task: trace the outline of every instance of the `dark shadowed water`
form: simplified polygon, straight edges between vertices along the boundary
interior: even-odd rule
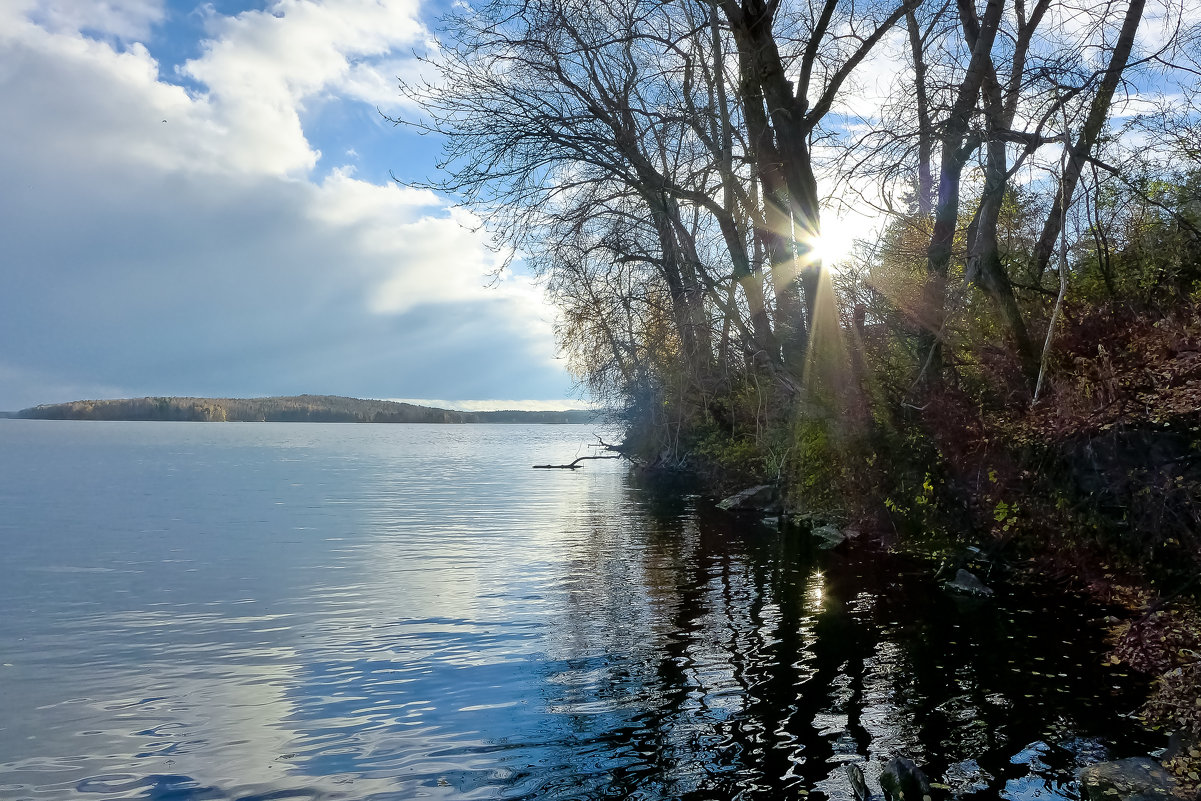
[[[872,782],[889,756],[907,754],[928,770],[940,797],[1039,799],[1077,798],[1072,776],[1078,764],[1145,753],[1156,745],[1124,716],[1138,705],[1131,680],[1102,667],[1095,612],[1015,591],[992,602],[960,601],[939,590],[921,567],[892,556],[816,551],[802,538],[724,515],[703,500],[637,486],[617,462],[592,461],[580,472],[531,470],[534,463],[571,461],[594,436],[588,427],[131,423],[0,421],[0,799],[601,799],[849,799],[844,764],[858,761]]]

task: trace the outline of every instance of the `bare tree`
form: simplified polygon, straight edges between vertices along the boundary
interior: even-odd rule
[[[764,196],[764,243],[770,257],[776,292],[777,328],[783,341],[785,362],[798,374],[803,368],[808,331],[817,298],[822,266],[813,253],[813,244],[820,232],[820,202],[811,140],[839,98],[850,76],[891,28],[921,1],[913,0],[898,5],[844,4],[831,0],[818,4],[785,5],[778,0],[718,0],[737,47],[739,84],[748,140],[748,157],[752,162]]]

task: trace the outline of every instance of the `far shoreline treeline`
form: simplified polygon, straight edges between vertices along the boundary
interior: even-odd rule
[[[103,400],[83,400],[65,403],[40,405],[4,415],[19,419],[64,420],[235,422],[425,423],[454,424],[485,423],[583,424],[599,421],[602,413],[596,410],[533,411],[529,410],[465,411],[444,409],[391,401],[359,399],[339,396],[301,395],[288,397],[236,398],[158,397]]]

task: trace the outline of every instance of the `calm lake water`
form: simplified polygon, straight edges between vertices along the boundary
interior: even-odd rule
[[[878,554],[816,551],[803,538],[725,515],[702,499],[639,486],[616,461],[591,461],[581,471],[531,470],[534,463],[571,461],[595,435],[590,427],[48,422],[1,420],[0,430],[0,799],[669,799],[849,799],[844,762],[859,762],[872,782],[884,760],[901,753],[923,765],[945,798],[1077,798],[1071,776],[1081,763],[1145,753],[1159,744],[1123,717],[1139,703],[1131,680],[1101,666],[1097,612],[1011,590],[994,602],[957,601],[939,589],[921,566]]]

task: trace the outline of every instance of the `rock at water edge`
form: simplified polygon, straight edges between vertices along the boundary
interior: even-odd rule
[[[903,757],[894,757],[886,765],[880,777],[880,782],[885,798],[889,801],[930,801],[931,789],[927,778],[924,773],[913,761]]]
[[[1144,757],[1138,757],[1091,765],[1080,770],[1081,796],[1086,801],[1166,801],[1174,797],[1175,783],[1170,774],[1154,760]]]
[[[832,524],[827,524],[820,526],[816,526],[811,530],[811,534],[817,539],[817,547],[826,550],[834,548],[843,543],[846,539],[845,534],[836,526]]]
[[[852,792],[855,801],[870,801],[870,793],[865,779],[861,769],[856,764],[852,763],[846,766],[846,770],[848,779]]]
[[[719,509],[730,511],[752,510],[757,511],[772,509],[776,503],[776,488],[771,485],[759,485],[744,490],[723,500],[717,504]]]
[[[945,583],[946,588],[953,591],[981,597],[990,597],[994,595],[994,591],[982,582],[975,575],[964,569],[959,569],[952,580]]]

